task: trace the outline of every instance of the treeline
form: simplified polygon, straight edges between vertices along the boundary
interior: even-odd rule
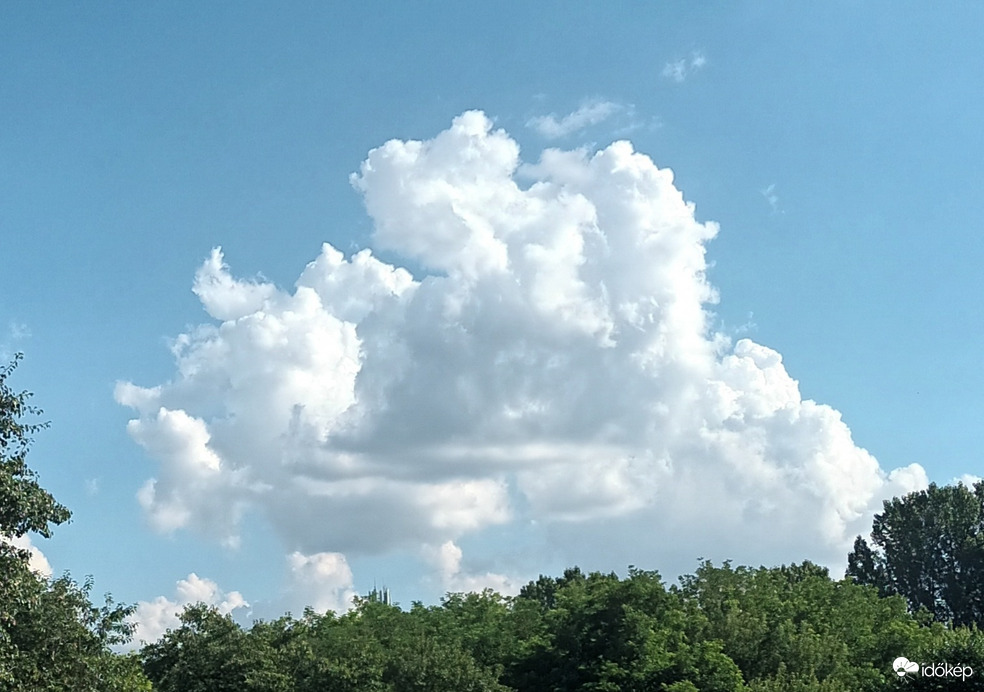
[[[492,592],[448,595],[438,607],[415,603],[407,610],[365,598],[345,615],[306,613],[299,620],[288,617],[243,629],[230,618],[201,605],[186,609],[181,626],[141,651],[144,670],[156,690],[171,692],[279,691],[288,692],[356,691],[505,692],[617,691],[716,692],[860,692],[896,689],[900,683],[891,663],[902,654],[913,661],[962,663],[984,673],[984,636],[974,628],[946,626],[911,614],[901,596],[881,597],[875,588],[830,578],[827,570],[807,562],[799,565],[752,569],[707,563],[668,589],[657,573],[632,569],[627,577],[569,569],[560,578],[540,577],[511,599]],[[905,688],[915,690],[982,690],[978,679],[912,677]]]
[[[18,360],[0,369],[0,691],[25,692],[486,692],[863,692],[894,689],[903,684],[913,690],[984,690],[984,637],[979,630],[984,606],[984,485],[936,487],[889,502],[874,523],[871,546],[860,536],[848,558],[848,578],[833,580],[826,569],[810,563],[757,569],[707,563],[669,587],[657,573],[631,568],[627,577],[569,569],[560,577],[541,577],[510,598],[491,592],[449,595],[437,606],[415,603],[405,610],[369,597],[343,615],[308,613],[245,627],[203,604],[186,607],[179,626],[134,654],[116,654],[113,647],[130,640],[133,608],[108,601],[97,608],[90,600],[91,580],[79,585],[68,576],[50,580],[29,569],[30,554],[13,543],[30,532],[46,536],[70,515],[38,482],[25,460],[34,434],[45,427],[27,392],[14,392],[6,383]],[[912,661],[967,666],[975,672],[968,679],[914,674],[897,675],[892,665],[901,655]]]

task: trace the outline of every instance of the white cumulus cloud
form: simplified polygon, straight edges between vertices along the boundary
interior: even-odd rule
[[[1,541],[28,553],[28,565],[31,570],[40,576],[47,579],[51,577],[53,572],[49,562],[44,554],[38,547],[34,545],[29,535],[25,534],[21,536],[6,536],[0,537]]]
[[[307,606],[321,613],[329,611],[343,613],[351,607],[356,593],[353,587],[353,575],[344,554],[324,552],[306,555],[297,550],[285,556],[286,578],[283,591],[278,597],[252,604],[238,591],[225,591],[214,581],[191,572],[186,578],[176,581],[174,597],[159,596],[149,601],[139,601],[130,620],[135,627],[134,636],[127,648],[132,648],[156,641],[168,631],[180,626],[179,616],[187,606],[201,603],[213,607],[223,615],[232,614],[239,619],[249,616],[275,618],[288,611],[299,617]]]
[[[425,546],[422,557],[436,569],[442,587],[445,592],[481,592],[488,588],[505,595],[516,595],[522,586],[521,582],[510,576],[492,572],[468,572],[462,566],[463,550],[452,541],[447,541],[439,546]]]
[[[533,524],[543,533],[544,549],[526,559],[500,552],[514,574],[536,574],[540,558],[608,562],[609,569],[679,556],[687,570],[700,555],[755,563],[807,558],[840,563],[855,533],[866,533],[882,499],[926,485],[925,473],[917,465],[889,472],[854,442],[838,411],[803,397],[778,352],[745,338],[735,343],[710,328],[716,292],[706,277],[705,245],[719,232],[716,223],[702,222],[674,184],[673,174],[622,140],[595,152],[546,150],[534,164],[520,161],[518,144],[480,112],[467,112],[430,141],[390,141],[371,152],[352,181],[374,222],[373,246],[426,269],[419,277],[364,250],[348,258],[327,243],[290,289],[236,277],[216,249],[197,272],[193,288],[212,319],[174,339],[175,373],[167,382],[149,387],[120,382],[115,398],[137,412],[128,433],[159,466],[138,495],[152,526],[161,531],[196,530],[235,546],[243,513],[261,512],[279,533],[294,573],[324,576],[323,607],[342,606],[351,579],[344,556],[414,549],[451,584],[507,583],[504,576],[463,571],[458,539],[491,529],[523,537]]]
[[[353,588],[353,575],[344,554],[324,552],[308,555],[295,551],[286,558],[289,570],[287,602],[288,610],[298,615],[308,606],[321,613],[332,611],[339,613],[347,611],[352,605],[356,593]]]
[[[180,626],[179,616],[186,606],[201,603],[214,607],[222,614],[229,614],[239,609],[248,608],[249,604],[238,591],[225,592],[213,581],[191,572],[187,578],[178,581],[175,586],[175,594],[174,599],[160,596],[150,601],[139,601],[130,620],[135,627],[131,648],[156,641],[167,631]]]

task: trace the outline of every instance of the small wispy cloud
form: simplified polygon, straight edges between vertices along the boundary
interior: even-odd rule
[[[6,334],[0,342],[0,361],[9,361],[17,350],[17,342],[23,341],[31,337],[31,331],[27,324],[12,321],[8,323]]]
[[[541,135],[549,139],[559,139],[604,121],[627,108],[623,105],[609,101],[596,100],[586,103],[575,111],[560,118],[555,114],[534,117],[527,121],[526,125],[534,129]]]
[[[682,58],[668,62],[664,66],[661,76],[677,83],[682,83],[693,73],[703,68],[707,63],[707,59],[703,52],[699,51],[694,51],[689,58]]]
[[[778,194],[776,192],[776,184],[772,183],[760,191],[762,195],[770,206],[772,214],[777,214],[782,213],[780,206],[780,202]]]
[[[739,325],[732,330],[732,333],[736,336],[748,334],[757,330],[758,326],[754,319],[754,312],[749,310],[745,322]]]

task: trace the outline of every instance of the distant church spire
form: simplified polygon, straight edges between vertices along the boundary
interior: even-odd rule
[[[374,579],[373,589],[368,594],[367,599],[371,602],[379,602],[385,605],[392,605],[390,595],[390,590],[385,586],[381,589],[377,589],[376,583]]]

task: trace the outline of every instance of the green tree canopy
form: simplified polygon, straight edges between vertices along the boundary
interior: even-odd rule
[[[885,502],[883,512],[875,516],[871,536],[873,547],[859,535],[848,558],[847,575],[857,583],[876,586],[883,595],[897,594],[904,597],[913,611],[924,609],[937,621],[955,625],[984,624],[984,482],[978,482],[971,488],[962,484],[940,487],[932,483],[927,489]]]
[[[52,524],[60,524],[70,519],[70,512],[38,484],[36,474],[26,465],[26,457],[35,433],[48,425],[44,422],[25,422],[24,417],[41,415],[41,410],[29,404],[31,394],[25,391],[17,392],[9,387],[8,380],[22,356],[18,353],[12,362],[0,368],[0,535],[20,537],[31,530],[46,537],[50,536]]]
[[[675,587],[666,589],[656,572],[631,569],[627,578],[570,568],[560,578],[539,577],[513,598],[490,592],[447,595],[438,607],[414,603],[409,610],[363,598],[346,614],[306,612],[300,620],[287,617],[245,628],[205,604],[188,607],[181,625],[141,651],[146,673],[160,692],[231,691],[312,692],[766,692],[887,692],[900,688],[891,663],[901,654],[921,663],[944,661],[971,665],[978,674],[984,670],[984,636],[974,628],[951,627],[912,616],[901,596],[880,596],[876,588],[830,578],[827,569],[808,562],[788,566],[751,568],[705,563]],[[907,690],[954,690],[954,680],[919,676],[906,680]],[[960,683],[960,689],[984,689],[979,678]]]
[[[79,586],[68,575],[51,580],[30,570],[28,552],[14,547],[9,540],[33,531],[47,538],[53,526],[69,520],[70,512],[39,485],[36,474],[27,466],[26,459],[34,434],[48,424],[24,420],[40,415],[41,411],[29,404],[30,393],[11,390],[8,380],[20,359],[19,355],[9,364],[0,369],[0,690],[40,692],[70,690],[82,692],[134,692],[151,689],[135,657],[115,655],[109,647],[127,641],[131,629],[126,620],[133,608],[116,605],[109,598],[103,607],[97,608],[90,603],[91,580]]]
[[[543,608],[546,636],[508,671],[507,681],[514,689],[551,691],[578,690],[617,692],[624,690],[735,692],[744,689],[738,667],[721,651],[720,642],[690,640],[685,626],[687,615],[678,598],[667,591],[657,572],[631,569],[628,579],[620,579],[614,574],[593,573],[586,575],[574,567],[557,580],[542,577],[523,588],[518,601],[531,600]]]
[[[847,580],[833,581],[825,568],[809,563],[771,568],[732,567],[728,562],[719,567],[705,561],[694,574],[682,578],[679,593],[694,615],[687,620],[691,638],[721,641],[724,652],[739,666],[750,689],[759,692],[771,691],[880,690],[891,680],[890,663],[903,651],[915,651],[921,639],[919,625],[907,611],[905,602],[898,597],[882,598],[875,589],[859,586]]]

